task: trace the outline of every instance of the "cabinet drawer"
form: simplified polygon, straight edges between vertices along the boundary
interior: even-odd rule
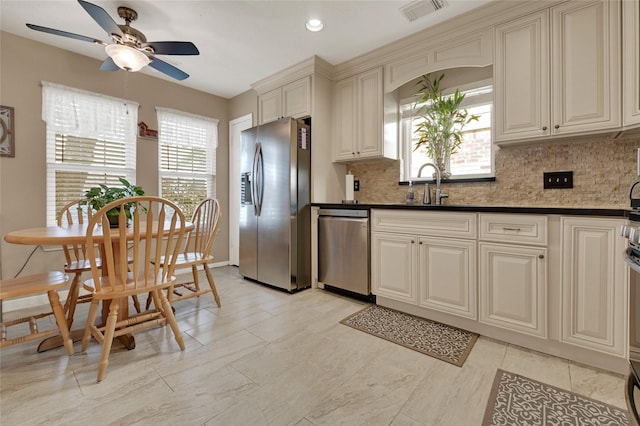
[[[480,240],[513,243],[519,243],[537,245],[547,245],[547,217],[538,215],[504,214],[479,214]]]
[[[476,238],[477,233],[476,228],[476,213],[414,211],[374,209],[372,212],[372,230],[379,231],[407,234],[414,234],[440,236],[454,238]]]

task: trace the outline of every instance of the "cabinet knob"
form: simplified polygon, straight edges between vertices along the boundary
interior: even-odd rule
[[[421,245],[424,243],[421,241],[418,243]]]
[[[560,125],[556,124],[554,127],[555,129],[559,129]]]
[[[414,244],[416,242],[413,240],[411,240],[411,244]]]
[[[548,130],[547,129],[547,126],[543,126],[542,129],[544,131]]]
[[[539,254],[538,258],[539,256],[539,259],[544,259],[544,255],[543,254]]]

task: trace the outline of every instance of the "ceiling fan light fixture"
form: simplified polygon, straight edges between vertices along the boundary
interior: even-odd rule
[[[319,19],[314,19],[307,20],[306,25],[305,25],[307,30],[313,32],[318,32],[322,30],[324,26],[323,22]]]
[[[111,57],[115,64],[120,68],[127,71],[136,72],[141,70],[145,66],[149,64],[151,60],[146,54],[130,46],[118,44],[110,44],[105,47],[106,52],[109,57]]]

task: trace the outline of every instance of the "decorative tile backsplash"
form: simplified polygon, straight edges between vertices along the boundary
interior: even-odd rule
[[[443,192],[448,193],[450,198],[444,200],[444,204],[455,204],[499,206],[544,207],[571,207],[624,209],[629,208],[629,191],[631,184],[637,180],[637,150],[640,146],[640,134],[619,139],[605,138],[586,141],[549,141],[523,146],[504,147],[495,151],[495,182],[462,183],[442,184]],[[355,196],[359,203],[404,203],[407,185],[399,185],[399,160],[379,160],[369,162],[352,163],[347,166],[360,182],[360,190]],[[573,189],[543,189],[543,172],[573,171]],[[417,200],[422,200],[422,186],[415,187]]]

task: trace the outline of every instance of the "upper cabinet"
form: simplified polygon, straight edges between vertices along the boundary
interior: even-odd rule
[[[622,62],[623,64],[623,96],[624,118],[623,123],[625,127],[637,127],[640,123],[640,2],[628,0],[623,2],[623,36],[622,40],[624,53]]]
[[[573,135],[615,129],[621,127],[620,100],[620,2],[603,0],[579,2],[569,2],[496,26],[495,31],[495,61],[494,65],[495,89],[495,142],[512,142],[566,135]]]
[[[395,120],[392,125],[395,130],[397,123],[397,102],[394,106],[396,114],[385,114],[385,96],[383,92],[383,75],[382,66],[374,69],[336,82],[334,89],[334,161],[350,161],[385,157],[392,158],[397,158],[397,147],[395,143],[397,135],[385,135],[385,117]]]
[[[259,124],[266,123],[284,117],[302,118],[311,115],[311,75],[259,95],[258,98],[258,116]]]
[[[495,31],[494,95],[495,99],[495,140],[499,141],[537,137],[550,134],[549,67],[549,24],[548,11],[518,19],[497,27]]]

